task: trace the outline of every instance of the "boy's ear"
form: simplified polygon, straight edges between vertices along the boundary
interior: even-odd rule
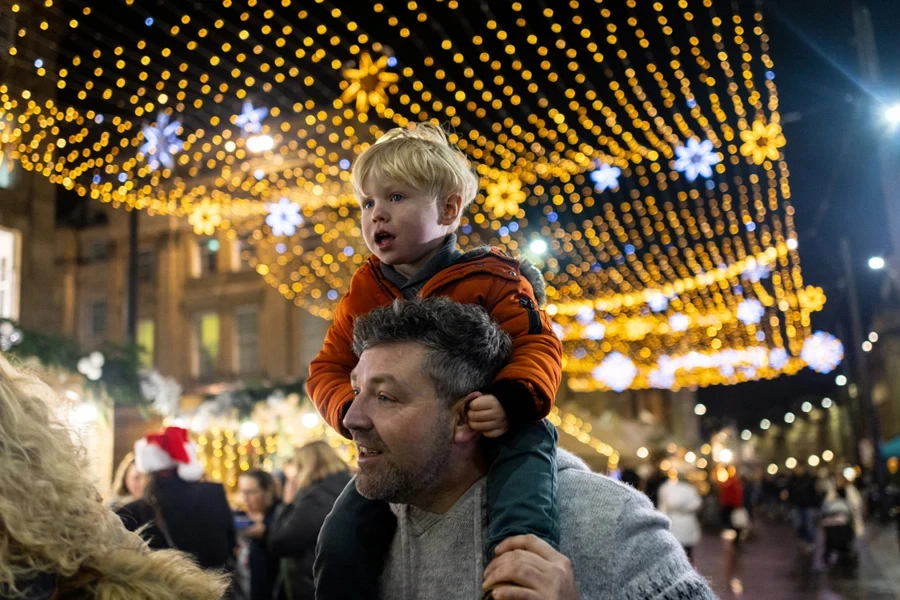
[[[440,224],[445,225],[452,225],[458,221],[460,217],[462,208],[462,199],[460,194],[456,193],[452,193],[443,200],[441,202],[439,206],[439,216]]]

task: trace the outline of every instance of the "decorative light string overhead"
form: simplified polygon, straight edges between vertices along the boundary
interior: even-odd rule
[[[265,280],[295,303],[327,319],[365,256],[348,172],[354,158],[388,128],[432,120],[446,125],[481,177],[482,189],[463,221],[459,241],[466,248],[487,242],[532,258],[546,275],[550,311],[565,347],[564,366],[573,389],[676,388],[765,378],[833,364],[834,344],[812,336],[811,315],[825,304],[821,289],[803,285],[774,72],[762,15],[746,3],[696,0],[644,3],[626,0],[512,3],[501,12],[486,1],[396,1],[362,5],[346,1],[220,0],[220,4],[154,6],[126,0],[116,20],[86,1],[60,5],[46,1],[12,6],[18,23],[26,23],[6,51],[14,65],[0,80],[0,153],[76,193],[104,202],[188,218],[197,232],[247,240],[247,258]],[[44,50],[60,40],[62,50],[55,59]],[[25,89],[22,81],[48,81]]]

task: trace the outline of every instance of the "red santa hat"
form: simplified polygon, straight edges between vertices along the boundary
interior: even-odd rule
[[[176,468],[180,478],[187,481],[196,481],[200,479],[204,472],[196,453],[196,446],[190,439],[187,430],[177,427],[167,427],[162,433],[151,434],[135,443],[135,464],[140,473],[151,473]]]

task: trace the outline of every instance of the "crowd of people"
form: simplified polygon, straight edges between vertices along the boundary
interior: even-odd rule
[[[751,534],[753,524],[759,520],[788,523],[796,533],[799,550],[825,567],[839,566],[853,568],[857,565],[857,544],[865,532],[865,505],[862,494],[843,472],[822,469],[817,475],[801,465],[789,473],[766,475],[758,472],[742,477],[733,465],[713,471],[713,493],[702,496],[697,486],[686,478],[684,472],[671,476],[652,477],[645,481],[632,470],[623,473],[623,480],[647,493],[659,509],[671,519],[673,534],[693,561],[693,549],[700,541],[704,526],[720,528],[724,544],[725,578],[735,594],[740,594],[743,588],[740,576],[740,546]]]

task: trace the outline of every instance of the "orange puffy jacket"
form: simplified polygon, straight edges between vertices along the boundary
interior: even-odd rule
[[[483,249],[467,253],[460,260],[436,274],[420,290],[419,297],[444,296],[461,303],[481,305],[512,338],[513,344],[510,361],[497,376],[494,384],[481,392],[495,395],[504,407],[509,423],[535,421],[547,415],[552,406],[561,381],[562,344],[553,331],[549,317],[540,309],[544,288],[539,272],[529,263],[522,264],[496,249]],[[378,258],[372,256],[357,271],[352,278],[349,292],[339,302],[333,322],[327,332],[323,348],[311,363],[307,391],[319,411],[331,427],[349,437],[342,424],[342,418],[353,397],[350,375],[358,360],[353,350],[352,335],[355,318],[403,297],[401,292],[381,274]]]

